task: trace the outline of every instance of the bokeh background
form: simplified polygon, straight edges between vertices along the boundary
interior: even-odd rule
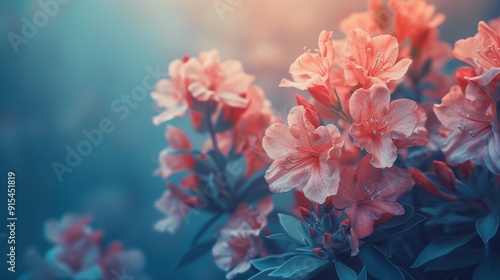
[[[219,18],[211,0],[107,0],[70,0],[25,44],[20,44],[17,54],[6,35],[10,32],[21,34],[23,16],[31,20],[41,8],[38,0],[12,1],[2,0],[0,6],[0,69],[0,180],[4,182],[0,189],[0,234],[7,232],[3,225],[7,209],[7,170],[14,170],[17,176],[17,272],[15,278],[6,273],[6,240],[0,237],[0,279],[16,279],[25,269],[22,258],[28,248],[35,247],[42,253],[50,247],[43,235],[43,223],[50,218],[59,218],[66,213],[91,214],[93,218],[92,227],[104,230],[104,241],[122,240],[126,248],[139,248],[147,258],[146,271],[155,279],[223,279],[224,273],[218,271],[209,255],[196,263],[196,269],[189,267],[174,270],[174,266],[201,224],[194,221],[183,226],[177,235],[154,232],[153,225],[161,216],[152,205],[165,189],[165,182],[152,174],[157,166],[157,155],[166,145],[164,138],[165,126],[153,126],[150,118],[156,113],[149,97],[138,103],[123,121],[110,109],[112,102],[142,83],[147,67],[166,69],[169,62],[185,54],[196,55],[203,50],[218,48],[223,59],[234,58],[242,61],[247,72],[257,75],[257,84],[262,86],[279,114],[287,111],[293,103],[294,90],[277,88],[280,79],[287,76],[288,66],[301,53],[304,46],[315,48],[318,34],[323,29],[336,31],[335,37],[341,37],[338,27],[340,20],[352,12],[366,10],[366,1],[320,0],[314,1],[292,0],[245,0]],[[440,29],[442,38],[450,43],[475,34],[478,20],[486,20],[500,16],[500,0],[428,0],[437,5],[437,11],[446,13],[447,19]],[[74,147],[84,137],[80,131],[97,128],[102,118],[110,118],[117,127],[69,174],[65,174],[60,183],[51,166],[54,161],[64,163],[66,154],[65,146]],[[191,132],[189,123],[179,119],[171,123]]]

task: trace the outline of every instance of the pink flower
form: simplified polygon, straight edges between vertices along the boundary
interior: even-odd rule
[[[480,21],[478,25],[478,32],[475,36],[460,40],[455,43],[455,47],[452,52],[453,56],[460,60],[465,62],[474,67],[477,74],[483,74],[487,71],[493,68],[500,68],[500,18],[490,21],[488,25],[484,21]]]
[[[206,101],[213,100],[232,107],[245,108],[248,104],[248,99],[246,95],[251,83],[254,79],[254,77],[245,73],[240,62],[233,60],[228,60],[221,63],[216,49],[210,51],[201,53],[198,59],[192,58],[186,62],[184,70],[186,87],[191,96],[198,101]]]
[[[446,155],[448,164],[455,165],[464,162],[468,160],[483,161],[487,168],[495,174],[500,175],[500,134],[497,107],[498,98],[494,99],[494,93],[489,93],[488,85],[494,77],[486,80],[478,76],[477,79],[471,79],[464,94],[461,88],[457,86],[453,87],[447,95],[442,99],[442,103],[434,106],[434,111],[441,124],[446,128],[448,133],[442,148],[442,152]]]
[[[374,221],[380,219],[382,215],[388,213],[394,215],[400,215],[404,214],[404,209],[396,200],[411,189],[414,183],[408,171],[395,167],[384,169],[378,169],[369,163],[369,157],[365,156],[361,161],[357,169],[353,168],[344,168],[341,172],[341,178],[338,193],[332,197],[332,202],[336,208],[345,208],[345,213],[351,222],[353,230],[358,239],[370,235],[373,231]]]
[[[392,81],[396,81],[402,78],[406,73],[411,62],[409,58],[404,58],[397,62],[399,47],[398,43],[395,37],[388,35],[382,35],[371,38],[368,33],[360,29],[356,29],[349,32],[347,40],[345,44],[345,57],[343,63],[343,67],[346,81],[349,85],[354,86],[359,85],[366,89],[375,84],[386,84]]]
[[[221,229],[221,235],[212,249],[212,254],[217,266],[221,269],[228,272],[226,276],[227,279],[232,279],[238,274],[246,271],[251,267],[250,260],[265,253],[261,238],[259,236],[261,232],[267,225],[267,215],[273,210],[273,204],[270,197],[266,197],[254,208],[244,203],[239,205],[236,211],[230,218],[226,226]]]
[[[198,58],[194,57],[186,57],[182,60],[175,60],[169,64],[169,73],[171,80],[160,80],[152,93],[152,97],[155,101],[158,107],[165,108],[163,112],[153,118],[153,122],[157,125],[170,120],[178,116],[184,115],[187,109],[190,108],[206,113],[202,103],[209,101],[214,101],[230,107],[241,108],[246,108],[248,104],[247,92],[254,79],[254,77],[245,73],[240,62],[235,60],[228,60],[221,62],[216,50],[202,52]],[[200,123],[196,122],[195,125]]]
[[[168,124],[165,136],[170,145],[159,154],[160,168],[155,172],[165,179],[176,173],[185,170],[191,170],[195,165],[195,158],[189,153],[192,149],[191,143],[187,135],[181,130]]]
[[[92,232],[89,226],[92,219],[90,216],[84,216],[82,217],[70,214],[66,214],[60,221],[54,220],[49,220],[45,225],[45,234],[48,240],[53,243],[62,245],[69,244],[74,242],[82,237],[92,234]]]
[[[188,212],[191,208],[188,204],[190,197],[179,189],[173,183],[168,183],[168,188],[160,199],[156,201],[155,206],[160,212],[166,216],[165,218],[157,222],[154,226],[155,229],[161,232],[167,231],[172,234],[176,233],[179,228],[184,220],[184,218]]]
[[[296,60],[290,67],[289,73],[292,75],[293,81],[282,79],[280,83],[280,87],[293,87],[302,90],[304,90],[313,85],[321,85],[326,84],[335,58],[335,52],[331,36],[333,32],[324,30],[320,34],[318,41],[319,49],[315,54],[307,50],[300,56]]]
[[[350,100],[350,111],[354,122],[350,130],[350,134],[354,139],[354,144],[363,149],[372,155],[371,164],[378,168],[391,167],[397,156],[397,149],[392,139],[407,139],[414,131],[418,121],[417,104],[413,101],[406,99],[400,99],[390,102],[390,93],[386,86],[380,85],[374,85],[369,90],[359,89],[355,92]]]
[[[353,13],[346,18],[340,22],[340,28],[346,35],[352,30],[359,28],[364,30],[372,36],[384,34],[388,34],[392,25],[391,19],[392,17],[391,12],[385,4],[380,0],[368,0],[368,11],[364,12],[357,13]]]
[[[435,13],[436,7],[427,3],[425,0],[390,0],[389,4],[394,11],[394,32],[399,42],[401,42],[409,38],[413,46],[420,47],[426,44],[437,32],[437,28],[445,19],[445,15],[441,13]]]
[[[129,275],[133,275],[135,279],[150,279],[142,272],[146,262],[145,258],[142,253],[138,250],[124,250],[123,246],[121,242],[116,241],[108,245],[99,262],[101,269],[103,273],[103,279],[116,279],[117,274],[125,273]]]
[[[338,162],[344,142],[337,127],[332,124],[321,126],[316,112],[297,105],[291,109],[288,116],[288,126],[278,123],[271,125],[266,131],[262,142],[264,149],[269,157],[274,160],[264,177],[268,181],[271,192],[284,192],[296,187],[304,192],[305,196],[318,203],[323,203],[328,196],[333,195],[337,192],[339,179],[339,169]]]
[[[429,142],[430,137],[428,131],[426,127],[427,117],[425,109],[417,105],[416,113],[418,120],[414,130],[411,135],[404,139],[394,139],[393,142],[396,146],[398,150],[409,147],[416,146],[426,146]]]
[[[185,98],[186,90],[184,80],[183,70],[187,58],[183,61],[179,60],[175,60],[170,63],[168,70],[171,80],[163,79],[158,82],[155,89],[151,94],[152,97],[158,107],[165,108],[165,110],[157,116],[153,117],[152,121],[156,125],[166,122],[176,117],[184,115],[189,106]]]

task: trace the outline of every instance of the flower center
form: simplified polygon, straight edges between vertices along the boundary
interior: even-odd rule
[[[374,55],[373,56],[371,47],[366,49],[367,53],[367,62],[366,60],[367,65],[365,65],[365,69],[367,69],[369,77],[373,76],[381,70],[384,64],[384,60],[382,56],[383,56],[384,52],[378,52]],[[370,65],[367,64],[370,63]]]
[[[316,151],[301,147],[302,146],[298,145],[296,147],[297,151],[301,152],[301,156],[294,158],[291,156],[287,156],[286,161],[288,162],[282,165],[285,170],[290,170],[298,166],[308,162],[312,160],[317,159],[319,158],[319,154]]]
[[[369,198],[371,203],[373,204],[375,199],[381,195],[381,191],[377,191],[373,193],[370,190],[367,186],[365,186],[363,187],[366,194],[365,198],[363,199]]]
[[[381,122],[377,119],[370,118],[370,121],[367,126],[372,135],[377,136],[384,136],[386,129],[387,131],[388,121],[382,122]]]
[[[487,121],[483,119],[479,118],[474,118],[469,114],[463,114],[462,110],[458,110],[458,112],[459,116],[465,120],[463,124],[461,124],[457,125],[457,128],[462,132],[467,132],[471,137],[475,137],[484,133],[492,129],[492,126],[491,121]]]
[[[476,52],[478,55],[474,60],[478,66],[479,66],[486,69],[484,70],[487,70],[491,68],[495,68],[500,67],[500,47],[496,46],[496,44],[494,43],[490,45],[483,51],[478,49],[477,48]]]

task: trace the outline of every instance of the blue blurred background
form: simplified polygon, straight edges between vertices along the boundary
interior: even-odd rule
[[[157,166],[157,155],[166,145],[163,126],[155,127],[150,118],[156,113],[148,96],[137,104],[124,119],[111,109],[111,104],[142,84],[148,68],[166,70],[169,62],[185,54],[196,55],[202,50],[218,48],[223,59],[234,58],[243,61],[247,72],[256,74],[258,84],[264,88],[279,114],[287,111],[293,102],[293,90],[277,88],[279,80],[287,75],[288,67],[305,45],[315,48],[317,35],[322,29],[337,30],[339,21],[350,13],[367,9],[365,1],[315,1],[314,5],[302,0],[256,1],[244,0],[221,18],[214,9],[212,1],[178,0],[121,1],[75,0],[59,5],[59,10],[28,39],[16,47],[11,42],[8,33],[22,34],[23,18],[30,20],[41,10],[40,0],[10,1],[0,1],[0,33],[4,34],[0,44],[0,180],[4,180],[4,190],[0,189],[0,234],[8,231],[2,225],[6,215],[7,171],[14,170],[17,176],[17,278],[24,270],[22,257],[28,248],[35,247],[43,253],[50,247],[43,235],[43,223],[50,218],[59,218],[67,212],[93,215],[92,227],[104,231],[104,241],[122,240],[126,248],[139,248],[147,258],[146,271],[155,279],[202,279],[223,279],[224,273],[218,271],[209,255],[196,263],[196,269],[188,267],[177,270],[172,269],[202,222],[186,223],[176,235],[154,232],[153,225],[161,216],[152,205],[165,189],[165,181],[152,175]],[[500,1],[492,0],[435,0],[438,10],[447,14],[447,21],[441,26],[442,38],[451,43],[474,34],[479,20],[487,20],[500,15]],[[115,127],[71,173],[64,174],[60,183],[51,165],[55,161],[64,163],[68,145],[74,149],[84,137],[81,131],[95,129],[103,118],[110,118]],[[6,239],[0,239],[0,279],[14,279],[6,270]],[[179,118],[171,123],[190,132],[190,124]]]

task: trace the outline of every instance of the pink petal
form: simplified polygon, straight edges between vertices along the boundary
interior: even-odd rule
[[[417,109],[417,105],[414,101],[407,99],[399,99],[390,103],[389,108],[389,114],[387,115],[387,119],[388,123],[387,130],[390,134],[392,138],[399,139],[403,139],[409,137],[413,132],[417,124],[418,120]]]
[[[370,162],[374,167],[381,168],[389,167],[393,164],[396,159],[397,155],[397,148],[393,143],[391,138],[385,137],[379,137],[371,139],[373,141],[368,142],[365,148],[367,152],[371,154],[372,158]]]

